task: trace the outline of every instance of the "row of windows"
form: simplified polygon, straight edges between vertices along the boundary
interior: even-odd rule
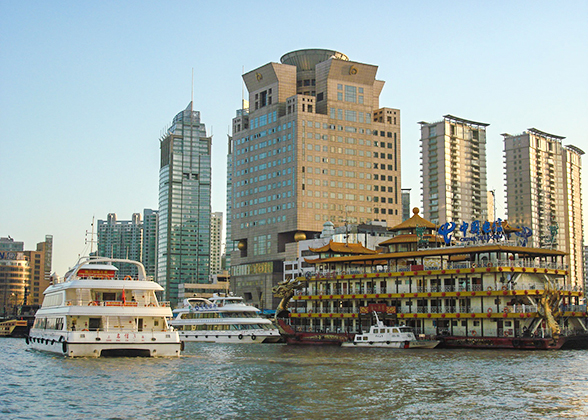
[[[282,171],[278,171],[274,172],[253,177],[239,181],[235,182],[235,187],[238,187],[259,182],[263,182],[263,181],[281,176],[281,175],[292,174],[293,170],[291,167]]]
[[[250,188],[236,193],[236,198],[255,194],[275,189],[292,185],[292,180],[288,179],[280,182],[274,183],[270,183],[262,185],[258,187]]]
[[[236,203],[235,208],[238,208],[250,205],[264,204],[264,203],[282,199],[283,198],[290,198],[293,194],[291,190],[286,192],[264,196],[250,200],[241,201],[240,203]]]
[[[292,122],[288,122],[271,129],[263,131],[254,135],[248,136],[235,140],[236,145],[241,145],[260,137],[277,132],[285,131],[288,129],[292,128]]]
[[[387,197],[369,196],[350,194],[349,193],[345,194],[341,192],[335,193],[336,192],[318,191],[314,191],[314,197],[317,198],[323,197],[324,198],[337,199],[342,200],[344,199],[348,201],[358,201],[362,202],[365,201],[369,202],[395,204],[394,201],[395,201],[393,197]],[[309,197],[313,197],[313,191],[309,190],[305,190],[302,195],[305,195]]]
[[[274,167],[278,165],[284,164],[292,162],[292,156],[285,157],[287,158],[280,159],[259,165],[252,166],[247,169],[239,170],[236,171],[236,176],[246,175],[245,174],[257,172],[263,170]]]
[[[248,228],[252,226],[259,226],[280,223],[282,223],[286,221],[286,216],[284,215],[282,216],[272,217],[261,219],[257,221],[249,222],[245,222],[240,224],[240,229],[244,229]],[[246,213],[241,213],[241,219],[242,217],[246,217],[248,216],[243,216],[243,214],[247,215],[247,211]],[[236,219],[238,219],[237,214],[235,218]]]
[[[240,166],[252,162],[268,158],[269,157],[274,156],[278,154],[292,151],[292,145],[288,145],[287,147],[279,148],[271,150],[270,151],[257,154],[249,158],[241,159],[236,161],[235,166]],[[279,165],[279,159],[278,162]]]

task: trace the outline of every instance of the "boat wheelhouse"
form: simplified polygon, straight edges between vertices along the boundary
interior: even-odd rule
[[[421,349],[430,348],[434,348],[439,344],[440,340],[418,340],[414,334],[413,329],[404,325],[394,326],[386,326],[378,317],[376,312],[374,312],[375,324],[370,326],[369,331],[359,333],[355,335],[352,341],[342,343],[341,347],[370,347],[396,349],[413,349],[417,348]]]
[[[171,309],[167,303],[158,302],[155,292],[160,292],[164,289],[153,281],[147,280],[144,267],[141,263],[129,260],[94,257],[87,257],[80,260],[76,266],[66,274],[65,281],[52,285],[46,289],[42,307],[36,312],[34,324],[26,341],[33,349],[47,351],[73,357],[130,356],[179,356],[181,345],[178,333],[172,330],[166,320],[172,316]],[[137,268],[138,277],[117,278],[117,268],[112,263],[134,264]]]
[[[271,320],[261,316],[261,310],[245,303],[242,297],[215,295],[209,299],[201,298],[186,298],[182,307],[174,309],[171,324],[179,333],[181,341],[228,343],[267,343],[278,342],[281,338],[279,330],[274,326]]]
[[[569,283],[567,268],[564,262],[565,253],[558,250],[526,247],[520,236],[505,234],[505,230],[516,231],[503,222],[495,223],[485,238],[468,241],[445,240],[446,229],[425,225],[416,210],[412,220],[403,223],[396,236],[380,245],[389,246],[393,251],[370,255],[355,255],[306,259],[314,268],[311,274],[297,278],[298,285],[291,298],[289,314],[281,319],[291,331],[301,333],[355,334],[368,327],[365,314],[377,312],[386,326],[405,324],[412,327],[416,333],[441,339],[444,346],[453,347],[545,349],[557,348],[587,333],[586,305],[579,304],[584,295],[580,287]]]

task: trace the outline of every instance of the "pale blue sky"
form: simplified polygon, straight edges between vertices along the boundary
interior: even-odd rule
[[[225,211],[225,184],[227,133],[242,96],[241,74],[271,61],[277,62],[285,52],[307,48],[337,49],[356,61],[379,65],[378,78],[386,82],[379,105],[401,109],[402,129],[402,187],[412,188],[412,204],[420,207],[419,121],[438,121],[446,114],[487,123],[488,187],[498,191],[497,215],[504,217],[502,133],[518,134],[531,127],[566,137],[563,144],[573,144],[588,152],[588,1],[461,1],[298,1],[294,2],[222,1],[0,1],[0,235],[23,241],[30,250],[48,234],[54,234],[54,270],[61,276],[85,250],[85,233],[94,217],[104,220],[110,211],[125,221],[145,208],[157,208],[160,133],[190,101],[191,73],[194,67],[194,103],[213,138],[213,211]]]

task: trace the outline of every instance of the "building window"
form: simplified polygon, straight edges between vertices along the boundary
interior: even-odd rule
[[[345,101],[347,102],[351,102],[356,103],[357,89],[355,86],[350,86],[346,85],[345,88]]]

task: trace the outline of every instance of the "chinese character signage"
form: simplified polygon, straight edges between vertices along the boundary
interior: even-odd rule
[[[443,237],[446,245],[450,245],[456,228],[461,234],[459,238],[459,242],[466,242],[487,243],[491,241],[499,241],[506,238],[500,217],[494,222],[485,221],[481,222],[477,220],[470,223],[463,221],[459,227],[455,222],[448,222],[444,224],[438,229],[438,233]],[[520,231],[515,231],[520,246],[527,246],[528,239],[532,234],[532,230],[527,227],[519,227]]]

